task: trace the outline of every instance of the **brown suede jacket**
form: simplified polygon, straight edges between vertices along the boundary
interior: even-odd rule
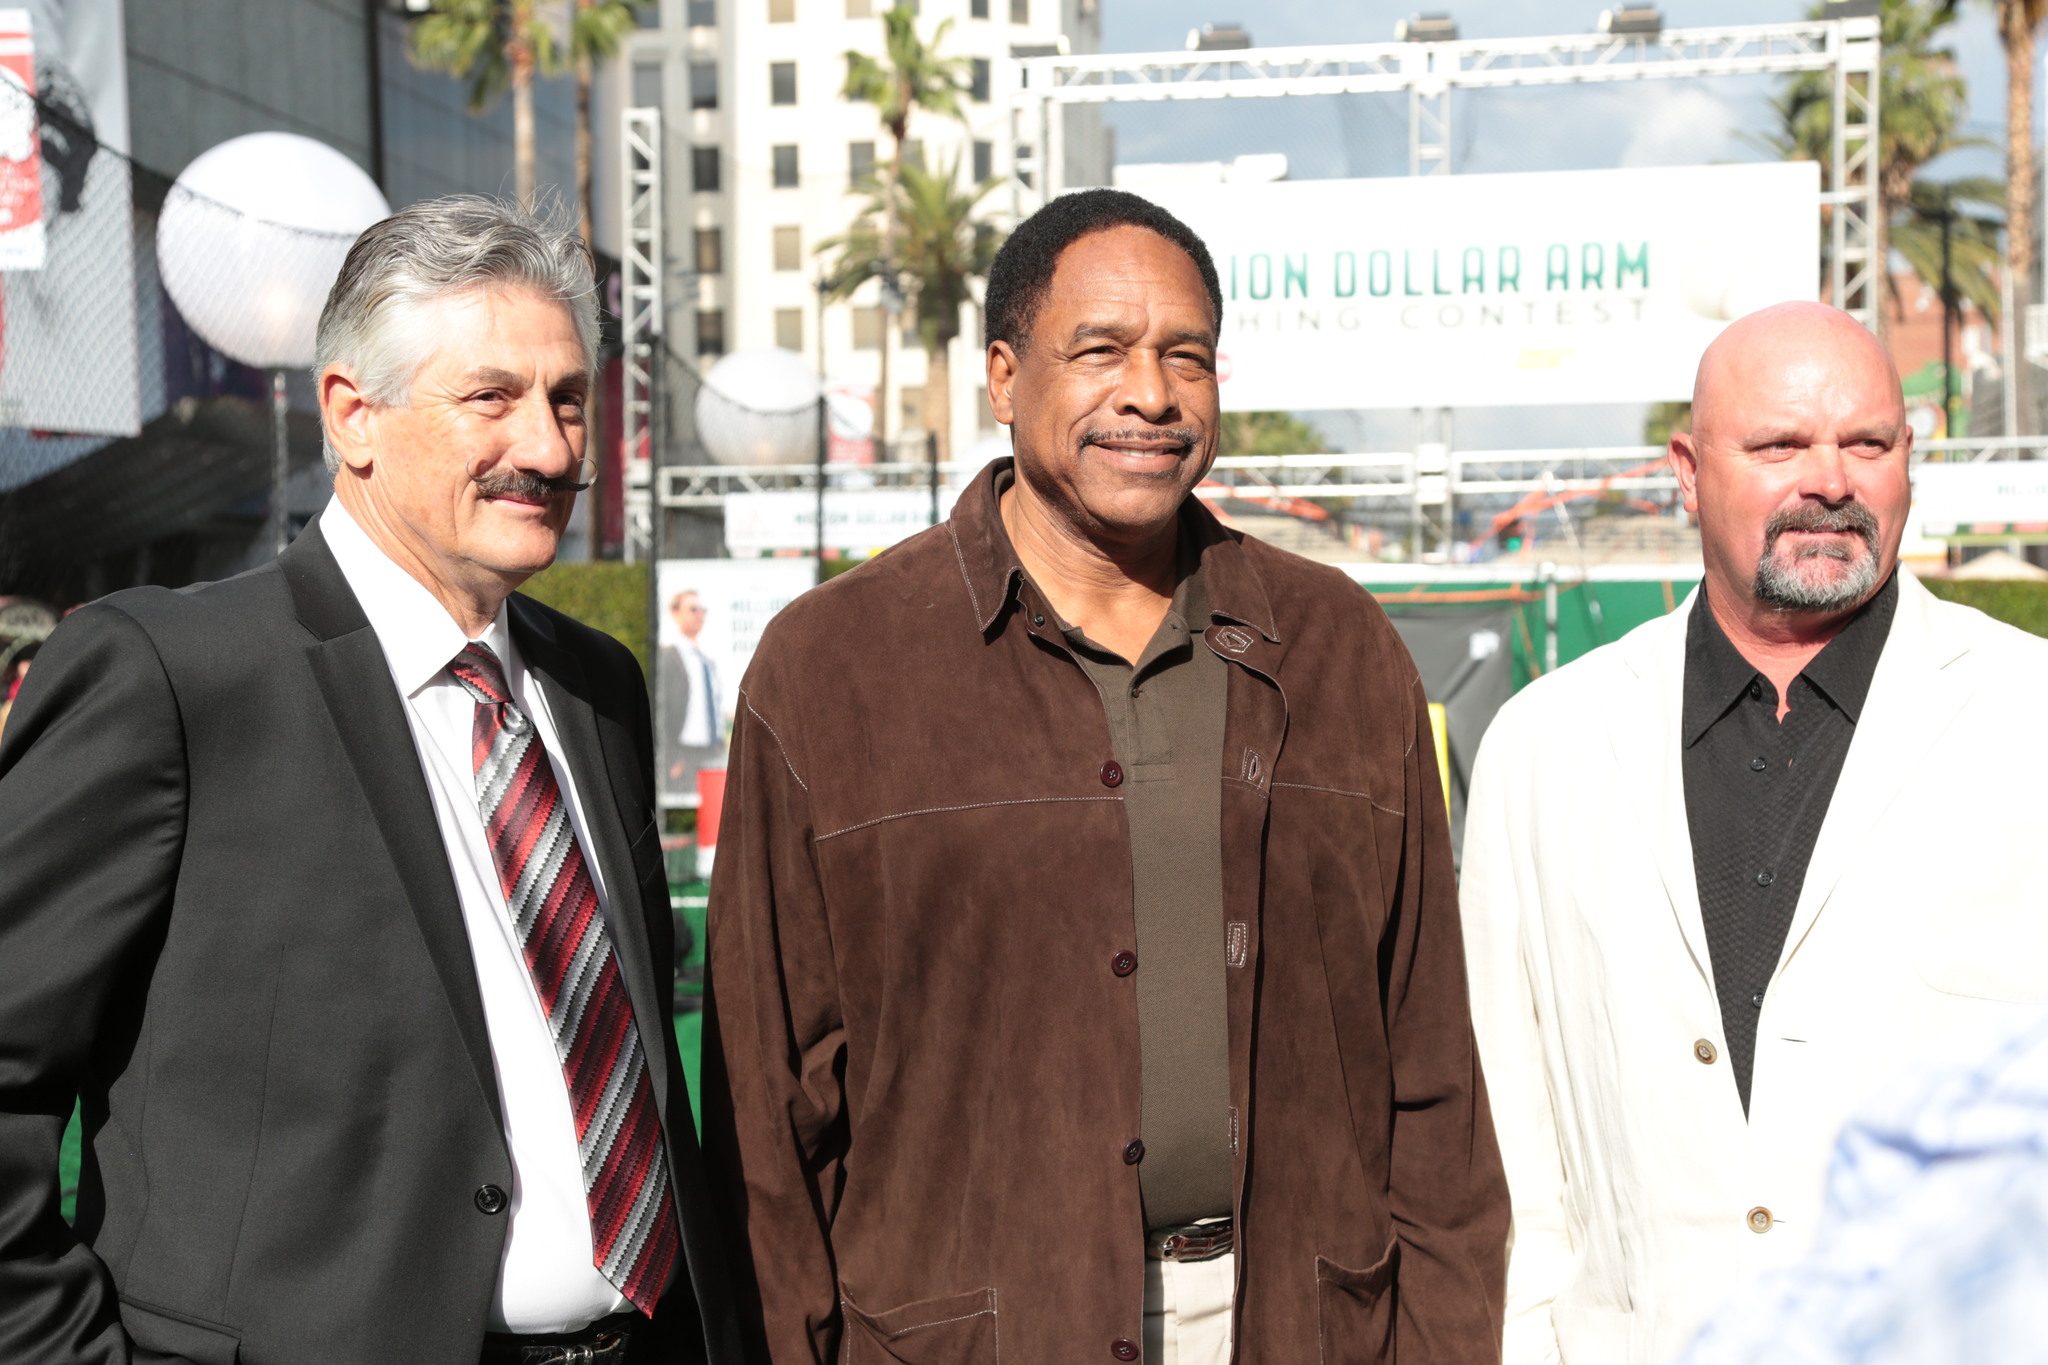
[[[712,1187],[726,1200],[747,1335],[763,1361],[1044,1365],[1130,1361],[1142,1340],[1143,1220],[1130,1143],[1140,1130],[1140,1044],[1133,982],[1111,965],[1134,941],[1130,850],[1103,707],[1003,533],[993,482],[1002,461],[980,474],[949,520],[795,602],[772,623],[744,683],[711,898],[704,1118]],[[1499,1355],[1509,1205],[1472,1033],[1444,805],[1417,671],[1380,608],[1344,575],[1227,530],[1194,509],[1213,617],[1204,637],[1229,662],[1222,829],[1238,1240],[1237,1360],[1267,1365],[1493,1362]]]

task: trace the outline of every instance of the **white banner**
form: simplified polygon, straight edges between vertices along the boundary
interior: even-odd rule
[[[1954,536],[2048,533],[2048,461],[2027,460],[1974,463],[1923,463],[1913,468],[1913,520],[1920,535],[1935,539]]]
[[[663,560],[656,567],[660,619],[655,660],[656,763],[664,805],[696,806],[696,771],[701,768],[722,768],[739,686],[769,619],[815,583],[814,561],[808,558],[745,560]]]
[[[1202,235],[1215,259],[1226,301],[1220,357],[1223,407],[1233,411],[1632,402],[1687,399],[1701,351],[1731,320],[1771,303],[1819,296],[1819,171],[1816,163],[1792,163],[1191,186],[1144,191]]]
[[[885,549],[933,524],[931,492],[924,490],[828,491],[826,499],[826,549],[865,555]],[[816,494],[808,492],[733,494],[725,502],[725,534],[728,551],[736,557],[749,557],[780,550],[816,548]],[[960,490],[943,487],[939,491],[938,518],[947,518]]]

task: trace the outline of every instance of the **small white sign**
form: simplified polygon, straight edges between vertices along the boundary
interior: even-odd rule
[[[825,502],[826,549],[864,555],[885,549],[933,525],[931,491],[913,490],[828,491]],[[810,492],[776,492],[731,495],[725,502],[725,535],[728,552],[738,559],[787,550],[812,550],[817,546],[817,496]],[[938,498],[938,520],[947,518],[960,490],[941,487]]]
[[[1914,517],[1920,534],[1932,538],[1978,533],[1995,535],[2009,528],[2028,528],[2037,533],[2048,532],[2048,461],[2027,460],[1972,463],[1923,463],[1913,469]]]

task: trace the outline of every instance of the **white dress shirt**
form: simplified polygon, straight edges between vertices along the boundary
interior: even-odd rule
[[[486,1320],[487,1330],[528,1334],[571,1331],[630,1305],[595,1267],[589,1215],[569,1094],[551,1033],[508,910],[475,795],[471,748],[475,701],[446,669],[470,640],[431,593],[379,549],[334,498],[319,518],[328,545],[377,636],[404,704],[441,832],[472,951],[496,1074],[513,1174],[503,1259]],[[573,778],[567,768],[545,694],[523,666],[503,609],[481,639],[500,660],[514,703],[533,721],[564,797],[602,909],[609,918],[605,889]]]

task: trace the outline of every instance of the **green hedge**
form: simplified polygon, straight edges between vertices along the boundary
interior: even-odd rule
[[[618,639],[636,655],[645,673],[652,677],[649,647],[649,569],[645,563],[600,562],[560,563],[526,581],[521,590],[533,598]]]
[[[1992,617],[2039,636],[2048,637],[2048,581],[2011,581],[1923,579],[1925,586],[1938,597],[1980,610]]]

